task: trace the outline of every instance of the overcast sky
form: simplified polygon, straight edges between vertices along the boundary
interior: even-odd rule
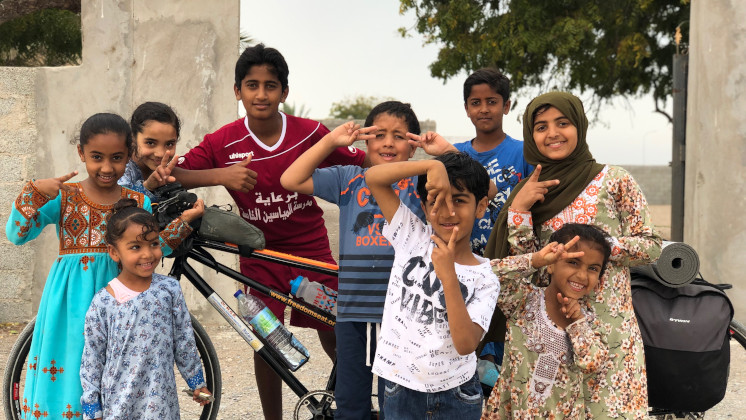
[[[413,14],[399,15],[399,0],[289,0],[273,1],[241,0],[240,29],[257,41],[276,48],[284,55],[290,69],[288,103],[309,108],[309,118],[319,119],[328,117],[332,103],[359,95],[394,98],[411,104],[420,120],[435,120],[439,133],[452,140],[473,138],[474,129],[464,112],[462,86],[467,75],[463,73],[445,83],[432,77],[428,67],[437,55],[437,45],[422,46],[422,37],[415,33],[409,38],[402,38],[396,30],[400,27],[412,27],[415,21]],[[598,162],[622,165],[667,165],[671,159],[671,126],[662,115],[655,113],[652,96],[628,101],[616,100],[613,106],[605,106],[600,115],[601,123],[592,124],[587,135],[590,149]],[[522,128],[516,117],[520,116],[531,97],[513,97],[519,104],[504,119],[504,130],[514,138],[522,139]],[[670,114],[670,99],[667,105]]]

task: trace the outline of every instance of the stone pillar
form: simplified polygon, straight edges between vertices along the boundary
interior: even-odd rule
[[[702,275],[711,282],[733,283],[734,288],[727,292],[734,304],[736,314],[743,323],[746,312],[746,119],[743,114],[746,109],[746,20],[746,10],[740,0],[720,1],[693,1],[691,10],[687,120],[687,132],[684,240],[695,248],[700,258]]]

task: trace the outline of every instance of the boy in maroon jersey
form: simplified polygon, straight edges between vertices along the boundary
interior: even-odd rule
[[[173,174],[180,183],[188,188],[219,185],[226,187],[238,206],[242,217],[265,232],[266,248],[334,264],[321,211],[312,196],[290,192],[281,186],[280,177],[293,161],[326,135],[330,131],[319,122],[287,115],[279,111],[279,106],[288,96],[288,67],[282,55],[275,49],[259,44],[245,50],[236,63],[234,93],[246,109],[246,117],[228,124],[211,134],[206,135],[203,141],[181,158]],[[241,272],[283,293],[289,293],[289,281],[300,274],[337,290],[337,278],[287,267],[272,263],[241,258]],[[255,357],[254,361],[258,387],[264,413],[266,419],[282,419],[281,380],[261,358]],[[290,325],[317,329],[322,346],[330,358],[334,357],[336,342],[333,329],[324,326],[292,310]],[[351,147],[337,149],[328,156],[321,166],[342,165],[370,166],[363,151]],[[285,305],[251,290],[253,294],[261,298],[279,319],[283,322]]]

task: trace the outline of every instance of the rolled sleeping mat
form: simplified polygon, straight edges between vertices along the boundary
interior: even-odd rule
[[[692,247],[682,242],[672,242],[664,241],[663,243],[661,256],[655,263],[640,267],[636,271],[656,280],[669,287],[676,288],[684,286],[692,282],[696,277],[699,272],[699,260],[698,255]]]

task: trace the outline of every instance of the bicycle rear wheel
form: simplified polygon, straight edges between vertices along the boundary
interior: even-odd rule
[[[213,345],[206,332],[199,322],[192,316],[192,322],[197,348],[201,359],[208,388],[213,394],[215,401],[203,407],[198,405],[183,393],[179,395],[179,401],[182,419],[216,420],[222,392],[222,378],[216,352]],[[33,335],[35,319],[34,317],[24,328],[13,346],[9,355],[4,374],[2,389],[3,409],[7,420],[20,420],[23,410],[22,404],[27,364],[27,357],[30,350]],[[176,371],[177,387],[179,391],[187,385]]]
[[[730,325],[730,331],[731,337],[737,341],[742,347],[746,349],[746,327],[735,319],[732,319]]]
[[[732,339],[730,342],[730,360],[728,380],[726,394],[723,400],[715,406],[706,412],[705,418],[710,418],[715,419],[733,417],[734,413],[741,413],[746,412],[746,400],[742,397],[746,391],[746,329],[743,324],[733,319],[730,324],[729,332]]]

